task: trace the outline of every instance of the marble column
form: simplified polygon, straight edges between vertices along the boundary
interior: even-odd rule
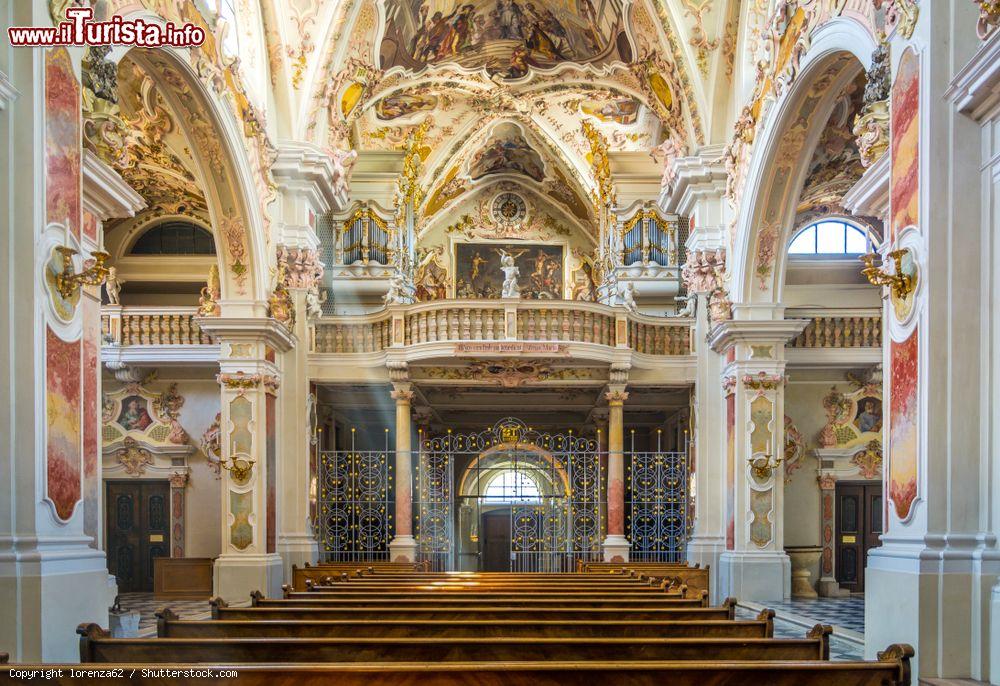
[[[389,546],[391,561],[415,562],[417,545],[413,537],[412,490],[412,440],[411,405],[414,394],[411,383],[406,382],[394,382],[391,396],[395,402],[396,412],[395,447],[395,535]]]
[[[783,464],[775,462],[784,455],[784,343],[802,330],[807,321],[784,321],[782,309],[736,306],[738,320],[727,320],[716,324],[709,340],[710,345],[728,359],[722,378],[726,391],[725,407],[727,444],[726,453],[726,550],[719,556],[719,596],[733,596],[743,600],[781,600],[791,595],[791,566],[783,544]]]
[[[301,343],[285,353],[280,361],[283,374],[280,403],[279,442],[281,458],[278,465],[278,527],[277,550],[283,559],[285,578],[290,580],[291,566],[317,562],[319,547],[314,534],[310,504],[312,441],[308,401],[309,392],[308,360],[313,318],[319,314],[306,305],[318,302],[324,268],[319,258],[320,242],[316,232],[316,217],[343,209],[347,202],[346,185],[337,176],[336,165],[327,152],[311,143],[285,140],[281,142],[272,170],[279,190],[278,198],[272,208],[279,262],[285,270],[287,287],[295,316],[294,334]]]
[[[94,187],[82,178],[80,100],[80,48],[12,49],[7,44],[0,52],[0,160],[0,213],[4,218],[0,262],[8,288],[0,305],[0,383],[6,391],[0,406],[0,432],[6,444],[0,455],[0,644],[14,662],[78,662],[78,642],[72,628],[85,621],[108,625],[108,609],[118,589],[109,575],[104,551],[100,546],[100,409],[99,384],[100,296],[98,288],[85,287],[64,298],[54,287],[52,273],[63,266],[54,248],[64,246],[81,251],[73,260],[74,271],[81,270],[100,239],[99,219],[123,214],[86,213],[85,207]],[[0,14],[8,25],[51,26],[47,2],[40,0],[0,0]],[[116,174],[107,190],[123,196],[106,198],[105,207],[128,210],[130,190]]]
[[[268,597],[280,597],[283,580],[283,562],[277,551],[278,489],[278,404],[282,377],[278,360],[298,342],[290,330],[261,311],[254,317],[198,317],[199,326],[220,342],[220,372],[217,377],[221,394],[221,457],[223,465],[220,496],[222,500],[221,551],[214,568],[214,594],[230,602],[246,600],[252,591],[260,591]],[[223,302],[223,313],[227,312],[227,303]]]
[[[608,422],[607,515],[607,535],[603,544],[604,560],[610,562],[627,562],[629,558],[629,544],[624,535],[624,442],[623,405],[628,396],[624,384],[610,384],[605,395],[609,405]]]
[[[919,14],[911,37],[891,35],[892,84],[892,122],[891,169],[887,171],[891,209],[883,250],[908,249],[903,271],[918,270],[916,291],[904,298],[886,291],[883,342],[886,414],[884,524],[881,547],[870,550],[865,575],[866,658],[889,643],[904,642],[914,646],[913,678],[1000,680],[1000,607],[997,584],[1000,567],[998,497],[1000,485],[998,390],[997,299],[1000,294],[1000,215],[1000,116],[996,95],[1000,88],[1000,33],[980,44],[976,36],[977,2],[919,3]]]

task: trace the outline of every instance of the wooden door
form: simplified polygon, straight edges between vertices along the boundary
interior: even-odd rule
[[[835,494],[836,498],[836,578],[841,587],[853,592],[862,592],[864,588],[864,575],[868,551],[880,545],[879,537],[882,527],[882,484],[854,483],[837,483]]]
[[[482,571],[510,571],[510,551],[511,543],[510,522],[511,512],[507,508],[488,512],[482,515],[482,536],[483,546]]]
[[[162,481],[138,481],[120,482],[107,482],[106,496],[108,568],[110,572],[118,578],[119,592],[151,592],[153,588],[153,560],[157,557],[169,557],[169,483]]]

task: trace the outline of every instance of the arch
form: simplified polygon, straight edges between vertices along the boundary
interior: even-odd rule
[[[569,477],[565,469],[549,451],[535,445],[517,442],[494,445],[484,450],[469,463],[459,480],[458,489],[458,497],[482,497],[489,483],[500,474],[507,471],[519,471],[519,462],[526,464],[531,473],[537,477],[533,479],[542,497],[568,497],[571,493]]]
[[[127,255],[215,255],[217,251],[214,238],[211,232],[194,222],[179,220],[162,220],[152,224],[139,234],[127,249]],[[171,240],[175,244],[173,248],[170,244]]]
[[[165,47],[155,50],[127,49],[119,47],[112,51],[108,58],[118,64],[126,55],[148,74],[169,106],[177,115],[179,127],[188,141],[192,141],[191,152],[197,166],[198,182],[204,192],[211,225],[215,236],[223,299],[233,301],[261,301],[266,299],[268,266],[265,211],[269,196],[261,192],[254,167],[247,152],[250,135],[246,124],[238,120],[232,105],[226,99],[230,93],[225,78],[210,71],[219,66],[203,57],[197,62],[205,77],[199,75],[187,49]],[[125,19],[141,18],[148,22],[164,23],[164,19],[145,9],[126,15]]]
[[[797,202],[813,152],[841,90],[862,71],[876,45],[869,31],[854,19],[836,18],[820,26],[813,34],[809,51],[804,55],[798,76],[791,86],[772,107],[758,126],[746,182],[733,231],[731,256],[729,260],[730,296],[735,304],[773,304],[778,302],[787,258],[787,239],[794,226]]]

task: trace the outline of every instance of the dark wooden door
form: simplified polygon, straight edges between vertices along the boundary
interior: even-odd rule
[[[510,571],[510,551],[511,543],[510,520],[511,514],[509,509],[504,509],[487,512],[482,515],[483,546],[482,571]]]
[[[854,592],[862,592],[864,588],[864,575],[868,551],[872,548],[880,545],[879,536],[882,531],[882,489],[880,484],[854,483],[837,483],[836,490],[836,578],[841,587]]]
[[[118,578],[119,592],[153,591],[153,560],[157,557],[169,557],[169,484],[162,481],[140,481],[118,482],[112,481],[107,484],[106,501],[108,561],[109,571]]]

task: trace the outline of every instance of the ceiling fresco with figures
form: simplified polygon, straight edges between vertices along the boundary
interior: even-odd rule
[[[592,0],[564,0],[557,2],[508,0],[386,0],[386,26],[379,50],[382,69],[400,68],[419,70],[431,64],[452,63],[471,69],[485,68],[490,74],[511,80],[525,77],[531,68],[548,69],[564,63],[599,64],[631,61],[632,51],[626,35],[621,4],[616,0],[600,0],[596,6]]]

